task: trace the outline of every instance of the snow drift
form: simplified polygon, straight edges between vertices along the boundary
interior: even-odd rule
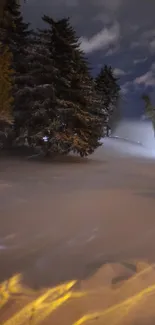
[[[151,121],[146,121],[138,120],[140,121],[126,120],[122,120],[118,125],[116,129],[113,133],[112,136],[127,140],[130,142],[138,143],[140,144],[147,149],[155,150],[155,140],[153,127]]]

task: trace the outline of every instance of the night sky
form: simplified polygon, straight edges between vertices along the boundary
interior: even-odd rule
[[[122,105],[124,110],[124,114],[129,117],[138,117],[142,114],[144,106],[140,96],[144,91],[150,94],[153,102],[155,103],[155,91],[154,93],[155,82],[155,0],[27,0],[26,4],[22,5],[25,20],[30,22],[34,28],[43,26],[41,19],[44,13],[50,15],[54,18],[70,17],[72,23],[76,30],[78,35],[81,39],[81,47],[85,52],[92,66],[92,72],[95,76],[102,65],[109,64],[115,69],[115,73],[120,79],[122,98]]]

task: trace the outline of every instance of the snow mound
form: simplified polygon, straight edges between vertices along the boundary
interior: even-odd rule
[[[143,144],[125,139],[117,137],[112,137],[110,138],[102,138],[103,148],[106,152],[107,150],[109,154],[123,157],[131,157],[140,158],[155,159],[155,145],[153,149],[144,147]]]
[[[113,137],[116,137],[127,140],[130,142],[132,142],[140,144],[147,149],[155,150],[155,141],[154,132],[151,121],[140,121],[142,120],[136,121],[124,120],[120,122],[115,131],[113,134]]]

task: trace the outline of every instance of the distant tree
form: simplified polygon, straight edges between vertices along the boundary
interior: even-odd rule
[[[122,114],[121,101],[122,100],[121,95],[117,100],[115,106],[113,108],[113,112],[110,118],[109,119],[109,124],[112,132],[115,131],[116,128],[118,124],[122,118]]]
[[[13,71],[11,67],[12,63],[12,56],[7,47],[2,47],[2,44],[0,47],[0,129],[3,124],[11,124],[12,122],[12,105],[13,101],[12,92],[12,77]]]
[[[117,115],[117,119],[119,114],[118,109],[118,105],[120,94],[120,87],[118,83],[118,80],[114,75],[112,68],[109,66],[105,65],[100,71],[98,75],[95,80],[96,86],[96,90],[100,97],[101,97],[101,101],[104,112],[105,110],[105,115],[107,126],[111,127],[113,123],[114,125],[114,119],[116,119],[116,115]]]
[[[153,108],[151,102],[151,100],[149,96],[150,95],[144,94],[143,93],[142,98],[145,104],[145,113],[148,115],[152,112]]]
[[[142,100],[144,101],[145,107],[145,114],[152,122],[153,128],[154,130],[154,134],[155,132],[155,106],[152,105],[151,100],[149,96],[150,95],[144,94],[142,96]]]

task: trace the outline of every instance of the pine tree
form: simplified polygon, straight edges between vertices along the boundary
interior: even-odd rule
[[[108,126],[110,126],[113,115],[114,112],[114,114],[116,113],[119,97],[120,87],[118,83],[118,79],[114,76],[112,68],[105,65],[101,70],[99,74],[96,78],[95,80],[96,86],[96,90],[101,99],[102,106],[106,113],[106,121]]]
[[[2,44],[8,46],[9,49],[13,56],[13,67],[16,73],[20,73],[22,68],[23,68],[23,59],[25,52],[25,48],[29,42],[30,37],[33,31],[29,30],[29,25],[28,23],[24,23],[23,18],[21,12],[20,4],[15,0],[6,0],[5,3],[4,9],[4,13],[2,19],[0,19],[0,40]]]
[[[86,60],[83,53],[80,49],[80,45],[75,32],[70,23],[69,19],[63,19],[56,21],[49,17],[45,16],[43,18],[44,22],[48,24],[48,29],[42,31],[42,34],[49,39],[49,49],[53,59],[53,63],[58,72],[58,77],[55,84],[56,86],[56,96],[61,102],[61,106],[58,107],[59,116],[61,128],[59,134],[59,145],[60,151],[67,153],[71,151],[78,153],[82,156],[90,154],[100,145],[99,140],[101,136],[102,122],[103,122],[97,108],[94,107],[94,92]]]
[[[60,126],[59,118],[57,112],[57,101],[55,93],[54,83],[56,79],[56,70],[53,66],[53,61],[46,43],[46,41],[41,35],[37,35],[33,43],[27,48],[27,73],[24,79],[24,87],[19,88],[16,93],[15,101],[15,105],[21,108],[20,114],[16,119],[16,131],[18,134],[20,141],[23,137],[23,140],[27,139],[30,146],[41,148],[46,154],[50,151],[55,152],[59,152],[58,146],[59,144],[57,139]]]
[[[0,47],[0,118],[1,126],[3,125],[1,124],[11,123],[12,121],[12,105],[13,101],[12,94],[12,77],[13,71],[11,68],[11,63],[12,57],[7,47],[2,47],[2,44]]]

